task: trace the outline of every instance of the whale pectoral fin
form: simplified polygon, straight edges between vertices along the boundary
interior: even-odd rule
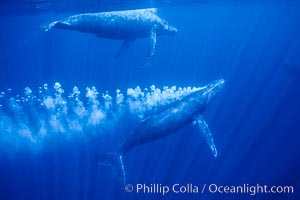
[[[200,130],[200,131],[204,138],[206,142],[209,146],[212,151],[213,154],[216,158],[217,154],[217,150],[215,146],[211,132],[210,132],[207,124],[201,115],[197,115],[196,117],[195,115],[195,120],[193,124],[197,124]]]
[[[150,41],[149,46],[148,53],[145,64],[144,64],[143,68],[147,68],[148,67],[152,64],[152,60],[155,52],[156,42],[156,27],[152,27],[150,35]]]
[[[132,42],[132,40],[125,40],[122,45],[118,52],[116,53],[115,58],[118,58],[124,54],[124,53],[129,47]]]

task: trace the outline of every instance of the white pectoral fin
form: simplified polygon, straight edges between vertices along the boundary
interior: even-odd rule
[[[143,68],[147,68],[148,67],[152,64],[152,60],[155,52],[156,42],[156,27],[154,27],[156,26],[152,27],[150,35],[150,40],[148,53],[145,64],[144,64]]]
[[[116,53],[115,58],[118,58],[124,54],[125,51],[126,53],[126,51],[129,47],[132,42],[132,40],[125,40],[122,45],[118,52]]]
[[[211,132],[210,132],[207,124],[201,115],[196,115],[195,118],[194,124],[197,124],[200,130],[200,131],[204,138],[206,142],[209,146],[212,152],[215,157],[217,156],[217,150],[215,146],[213,138]]]

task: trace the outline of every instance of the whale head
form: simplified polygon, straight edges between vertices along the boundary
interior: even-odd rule
[[[203,97],[208,101],[206,102],[210,102],[212,98],[214,98],[220,91],[224,85],[225,81],[224,79],[218,79],[220,80],[216,80],[205,86],[202,91],[203,91],[202,96]]]
[[[164,24],[164,29],[167,33],[168,35],[172,35],[177,33],[178,32],[177,28],[171,25],[167,24],[165,26]]]
[[[220,79],[212,82],[203,87],[197,89],[197,91],[193,92],[190,94],[184,97],[181,101],[190,106],[186,106],[185,110],[189,110],[195,113],[202,113],[206,108],[206,107],[211,101],[220,91],[224,85],[225,82],[224,79]]]

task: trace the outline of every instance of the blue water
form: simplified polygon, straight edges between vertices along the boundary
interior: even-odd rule
[[[178,35],[158,37],[156,50],[152,65],[147,69],[141,69],[146,57],[148,39],[137,39],[124,55],[117,60],[113,57],[123,42],[98,38],[92,35],[55,29],[46,33],[36,28],[80,11],[93,10],[95,4],[68,4],[66,0],[54,6],[44,7],[58,2],[35,1],[17,5],[7,2],[0,3],[2,13],[0,19],[1,30],[0,37],[0,133],[0,200],[19,199],[25,200],[46,199],[84,199],[88,200],[109,199],[281,199],[296,200],[300,198],[300,161],[300,123],[300,1],[225,1],[201,2],[189,1],[185,4],[179,1],[158,3],[154,1],[144,1],[145,5],[159,5],[158,14],[178,29]],[[141,145],[123,156],[127,182],[135,187],[138,184],[159,184],[166,186],[191,184],[199,187],[199,192],[178,194],[170,192],[164,196],[160,193],[127,192],[122,188],[109,168],[97,165],[96,158],[98,154],[115,151],[123,140],[137,127],[140,121],[192,91],[194,87],[200,87],[220,77],[226,80],[225,86],[205,111],[204,117],[212,133],[218,152],[218,157],[213,157],[207,145],[195,126],[190,125],[169,136],[148,144]],[[230,186],[248,185],[293,186],[293,194],[242,194],[210,193],[207,188],[211,184]],[[143,7],[140,2],[121,2],[99,4],[99,11]],[[37,2],[43,5],[44,10],[36,6]],[[201,193],[204,183],[207,187],[205,191]]]

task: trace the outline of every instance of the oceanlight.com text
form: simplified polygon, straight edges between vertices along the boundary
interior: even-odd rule
[[[272,186],[262,185],[258,184],[254,185],[245,184],[237,186],[229,186],[213,184],[209,184],[211,185],[208,185],[208,191],[211,193],[230,194],[247,194],[251,195],[262,194],[293,194],[294,192],[294,187],[292,186]]]
[[[157,183],[151,184],[147,184],[137,184],[133,185],[128,183],[124,188],[126,192],[130,193],[143,194],[157,194],[166,195],[170,193],[177,194],[202,194],[206,193],[217,194],[247,194],[253,196],[259,194],[294,194],[294,186],[272,186],[256,184],[256,185],[245,184],[239,185],[227,185],[209,184],[197,185],[189,183],[185,184],[178,184],[178,183],[171,185],[161,184]]]

